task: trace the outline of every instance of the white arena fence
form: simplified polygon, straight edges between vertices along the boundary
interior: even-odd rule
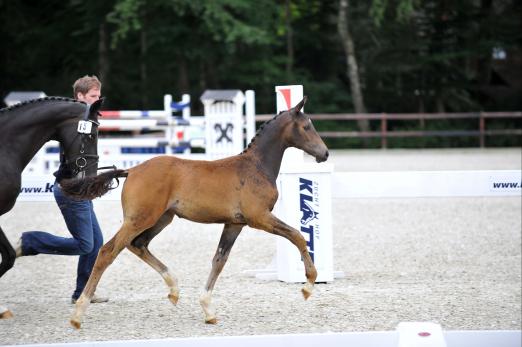
[[[424,197],[464,197],[487,196],[522,196],[521,170],[493,170],[473,171],[406,171],[384,172],[333,172],[332,177],[332,198],[401,198]],[[51,175],[43,175],[23,174],[22,179],[22,185],[18,201],[54,201],[52,190],[55,178]],[[121,186],[98,199],[101,200],[120,200]]]
[[[140,340],[105,341],[47,344],[37,344],[23,345],[29,347],[136,347],[140,346],[155,347],[248,347],[285,347],[289,346],[312,347],[320,346],[339,347],[349,346],[354,347],[520,347],[522,331],[518,330],[509,331],[503,330],[490,331],[486,330],[478,331],[443,331],[438,324],[427,322],[404,322],[399,324],[395,331],[360,332],[269,335],[224,336],[214,337],[179,338]]]

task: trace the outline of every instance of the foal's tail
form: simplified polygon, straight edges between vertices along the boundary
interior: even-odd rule
[[[110,190],[118,187],[119,183],[118,177],[127,177],[129,171],[120,169],[116,169],[111,171],[105,172],[96,176],[92,176],[81,179],[64,179],[60,184],[62,190],[66,195],[75,199],[90,200],[100,197],[105,194]],[[117,182],[115,186],[112,182],[115,178]]]

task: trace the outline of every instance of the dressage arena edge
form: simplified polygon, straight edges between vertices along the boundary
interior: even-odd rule
[[[191,341],[223,339],[223,343],[242,338],[250,345],[271,335],[285,345],[290,343],[286,336],[298,338],[301,346],[312,335],[336,335],[344,346],[342,335],[358,336],[396,335],[395,329],[401,321],[436,322],[442,326],[447,346],[455,346],[450,340],[459,330],[480,340],[495,335],[498,343],[502,331],[515,338],[520,335],[521,317],[521,198],[517,195],[488,197],[389,198],[334,198],[332,203],[334,250],[334,268],[345,273],[347,277],[325,284],[317,284],[309,300],[303,301],[300,291],[301,284],[261,280],[244,274],[245,270],[266,267],[275,255],[275,237],[247,227],[241,234],[217,283],[213,296],[219,322],[214,326],[205,325],[198,299],[208,275],[222,226],[197,224],[176,218],[151,244],[151,251],[179,276],[181,295],[176,307],[167,300],[168,291],[160,276],[131,253],[124,251],[106,271],[98,289],[99,294],[110,297],[109,303],[90,305],[80,331],[73,330],[68,322],[73,309],[69,297],[74,287],[75,258],[42,255],[17,259],[15,266],[0,281],[0,302],[14,313],[14,319],[0,320],[0,345],[75,343],[79,346],[124,343],[128,345],[145,340],[152,345],[164,342],[190,346]],[[520,150],[413,151],[334,151],[332,157],[336,170],[347,172],[417,170],[520,170]],[[19,201],[11,212],[1,217],[0,223],[12,243],[25,230],[43,230],[67,236],[65,225],[54,203]],[[115,233],[121,222],[121,209],[118,201],[96,201],[95,207],[106,241]]]
[[[314,347],[322,345],[334,347],[348,346],[359,347],[409,347],[416,346],[445,347],[518,347],[522,336],[522,331],[447,331],[432,335],[430,332],[415,330],[406,332],[398,330],[392,331],[338,333],[266,335],[248,336],[198,337],[190,338],[108,341],[81,342],[76,343],[40,344],[23,345],[27,347],[132,347],[136,346],[159,347],[242,347],[246,346],[253,347],[285,347],[289,346]],[[421,326],[431,323],[412,323]]]

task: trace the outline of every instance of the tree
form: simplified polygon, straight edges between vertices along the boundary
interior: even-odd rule
[[[346,62],[346,73],[349,79],[355,111],[357,113],[366,113],[366,109],[362,92],[361,87],[359,72],[355,50],[355,45],[349,27],[349,0],[339,0],[338,30],[344,50]],[[361,131],[369,131],[369,120],[357,120]]]

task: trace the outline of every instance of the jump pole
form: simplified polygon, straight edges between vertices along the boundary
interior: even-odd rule
[[[107,110],[101,111],[100,124],[100,131],[127,131],[147,129],[154,130],[160,130],[164,132],[164,137],[133,137],[99,138],[98,145],[101,162],[113,161],[112,163],[103,165],[112,165],[117,158],[117,166],[125,168],[141,163],[155,155],[166,154],[173,154],[172,147],[182,146],[184,155],[190,155],[190,148],[192,144],[192,139],[188,130],[188,126],[203,126],[191,118],[191,111],[190,107],[191,101],[189,94],[183,94],[179,102],[174,102],[171,94],[165,94],[163,100],[163,110]],[[58,142],[53,141],[44,145],[31,161],[23,173],[42,174],[48,174],[57,170],[59,163],[57,152]],[[141,152],[137,151],[124,152],[123,147],[145,150]],[[159,148],[163,151],[155,152],[147,152],[148,148]],[[56,148],[56,152],[52,151],[48,153],[47,149]],[[172,114],[179,111],[181,114]],[[188,135],[188,141],[184,141]]]

